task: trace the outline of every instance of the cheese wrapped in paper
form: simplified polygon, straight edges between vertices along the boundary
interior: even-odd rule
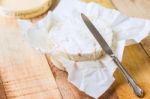
[[[85,25],[82,20],[79,12],[78,14],[66,17],[67,20],[63,20],[63,19],[53,25],[52,26],[49,32],[49,38],[52,42],[53,40],[54,47],[56,48],[58,56],[63,56],[68,59],[75,61],[80,61],[95,60],[99,59],[102,55],[102,49],[97,42]],[[96,18],[91,16],[88,17],[91,17],[92,21],[97,27],[97,28],[103,36],[107,42],[111,47],[112,44],[112,38],[113,34],[109,26],[105,25],[105,21],[104,23],[100,18]],[[74,17],[75,16],[77,17]]]
[[[80,13],[83,13],[90,18],[90,19],[113,50],[117,57],[121,60],[126,41],[130,39],[133,39],[139,42],[145,37],[147,36],[150,30],[150,21],[141,19],[134,18],[130,18],[121,14],[120,12],[113,10],[108,9],[94,3],[88,3],[90,4],[82,3],[77,0],[62,0],[58,6],[53,12],[49,12],[47,16],[36,24],[31,26],[31,23],[27,21],[21,21],[19,22],[21,26],[25,31],[25,36],[34,48],[41,50],[43,52],[48,53],[51,57],[54,64],[59,68],[68,71],[68,80],[78,88],[82,91],[95,98],[97,98],[101,95],[110,87],[114,80],[113,76],[116,66],[110,57],[104,54],[101,48],[91,34],[81,19]],[[137,25],[133,24],[136,23]]]

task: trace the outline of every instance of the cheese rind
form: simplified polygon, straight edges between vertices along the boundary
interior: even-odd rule
[[[68,59],[75,61],[82,61],[95,60],[99,59],[102,55],[102,49],[101,47],[90,32],[86,26],[81,18],[80,14],[79,13],[75,16],[77,17],[71,16],[67,17],[62,19],[61,18],[56,21],[58,22],[52,22],[54,23],[50,29],[49,34],[49,39],[54,42],[53,43],[57,51],[57,55],[55,56],[62,56]],[[113,34],[111,29],[110,28],[100,17],[96,18],[93,16],[88,16],[101,34],[109,45],[111,46],[112,44],[112,38]]]
[[[77,61],[88,61],[100,59],[102,57],[103,53],[101,46],[98,43],[84,23],[81,17],[80,13],[77,13],[75,18],[73,14],[73,16],[69,16],[59,17],[54,13],[50,12],[47,17],[42,20],[36,24],[32,26],[28,30],[25,34],[25,35],[27,39],[32,45],[34,47],[37,49],[41,50],[42,52],[49,53],[53,56],[56,57],[60,57],[60,56],[70,60]],[[111,29],[101,17],[94,17],[94,15],[90,16],[88,14],[88,16],[96,27],[100,33],[104,38],[110,47],[111,45],[112,47],[112,42],[113,34]]]
[[[0,3],[0,9],[3,13],[4,15],[13,16],[20,18],[26,19],[35,17],[40,15],[47,11],[51,6],[52,4],[52,0],[2,0]]]

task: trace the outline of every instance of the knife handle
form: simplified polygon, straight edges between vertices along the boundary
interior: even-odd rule
[[[139,97],[143,97],[144,96],[144,92],[136,83],[130,75],[122,65],[121,63],[115,55],[111,55],[111,56],[113,60],[116,64],[123,75],[128,82],[131,87],[132,87],[135,94]]]

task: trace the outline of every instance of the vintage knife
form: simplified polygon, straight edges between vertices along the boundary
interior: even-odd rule
[[[144,92],[143,91],[136,83],[132,78],[130,75],[125,69],[122,65],[120,61],[118,59],[114,54],[112,50],[104,39],[96,28],[88,18],[89,17],[87,17],[83,14],[81,14],[81,16],[84,22],[88,28],[95,38],[102,48],[104,52],[110,56],[118,67],[121,72],[125,78],[128,82],[131,87],[132,87],[134,92],[138,97],[142,97],[144,96]]]

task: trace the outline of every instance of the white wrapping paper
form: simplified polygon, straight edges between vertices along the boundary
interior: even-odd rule
[[[49,12],[47,16],[34,25],[29,21],[22,20],[18,21],[20,25],[24,31],[24,34],[26,38],[31,44],[33,47],[45,53],[49,53],[51,55],[55,57],[55,54],[57,54],[57,52],[55,49],[51,49],[49,42],[48,36],[49,32],[49,26],[55,22],[52,20],[57,20],[57,15],[65,20],[65,16],[69,16],[73,12],[84,12],[86,15],[91,14],[97,16],[101,16],[101,17],[110,27],[115,35],[116,38],[114,52],[121,62],[122,59],[123,51],[127,40],[133,40],[137,42],[139,42],[147,36],[150,31],[150,21],[148,20],[133,18],[128,17],[115,10],[110,9],[102,7],[103,6],[93,3],[84,3],[77,0],[61,0],[60,3],[53,12]],[[56,57],[59,62],[63,65],[68,73],[68,80],[78,88],[82,91],[91,96],[95,98],[97,98],[100,96],[110,87],[114,80],[113,75],[114,71],[116,70],[116,66],[112,60],[109,56],[105,55],[105,57],[101,59],[97,60],[86,61],[78,62],[73,61],[60,56]],[[84,11],[87,10],[88,8],[88,11]]]

